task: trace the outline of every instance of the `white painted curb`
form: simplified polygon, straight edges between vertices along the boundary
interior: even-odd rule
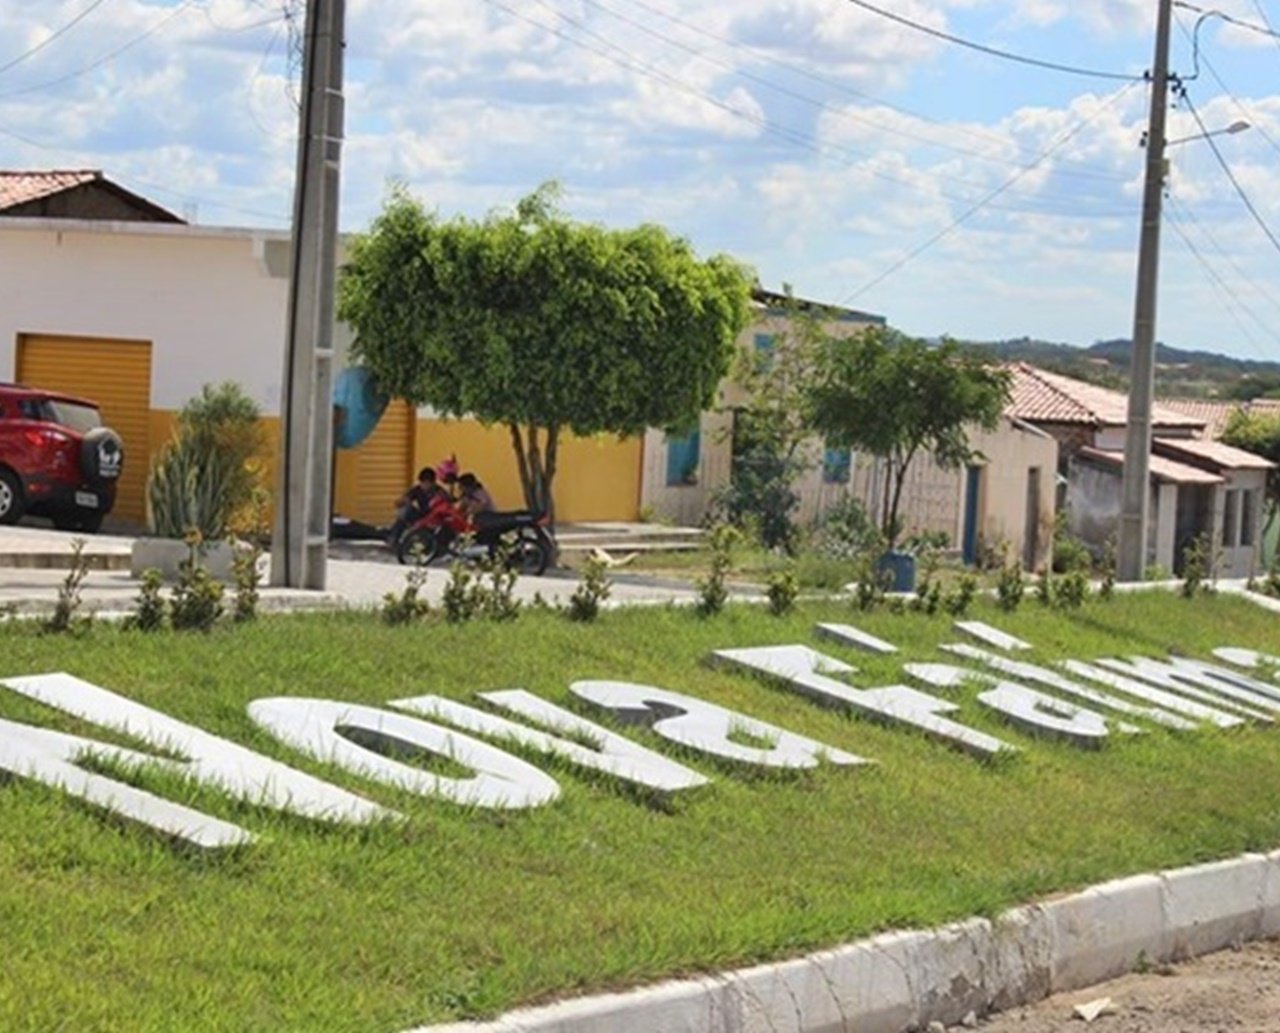
[[[1132,971],[1137,964],[1179,960],[1280,933],[1280,851],[1106,882],[1078,893],[1011,910],[993,920],[973,919],[934,930],[894,932],[790,961],[511,1012],[491,1022],[421,1027],[413,1033],[613,1033],[621,1029],[658,1033],[900,1033],[938,1021],[950,1026],[972,1012],[979,1015],[1037,1001],[1053,993],[1083,988]]]

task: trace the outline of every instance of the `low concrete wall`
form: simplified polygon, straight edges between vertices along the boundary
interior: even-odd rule
[[[1086,987],[1132,971],[1136,965],[1182,959],[1280,933],[1280,851],[1106,882],[1081,892],[1010,910],[993,920],[973,919],[934,930],[894,932],[790,961],[512,1012],[492,1022],[423,1027],[418,1033],[604,1033],[628,1028],[655,1033],[830,1033],[855,1029],[862,1033],[890,1033],[923,1028],[931,1022],[959,1023],[970,1011],[979,1015],[1030,1003],[1052,994]]]

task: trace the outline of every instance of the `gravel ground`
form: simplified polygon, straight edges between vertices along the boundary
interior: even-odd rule
[[[1160,966],[1145,974],[1134,974],[1085,990],[1056,996],[1029,1007],[1015,1009],[976,1023],[975,1028],[987,1033],[1137,1033],[1280,1033],[1280,940],[1270,940],[1171,966]],[[1073,1012],[1076,1005],[1110,997],[1110,1010],[1088,1023]]]

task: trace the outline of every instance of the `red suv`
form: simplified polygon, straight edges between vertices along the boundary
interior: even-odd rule
[[[0,382],[0,524],[14,524],[26,514],[49,516],[59,529],[96,532],[113,505],[124,458],[121,437],[103,425],[95,402],[53,392]]]

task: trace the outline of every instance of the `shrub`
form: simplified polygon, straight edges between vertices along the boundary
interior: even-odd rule
[[[799,593],[799,582],[793,567],[789,566],[770,573],[767,582],[768,611],[775,616],[783,616],[794,610]]]
[[[181,538],[194,529],[207,541],[223,537],[234,518],[253,505],[258,483],[257,461],[264,443],[258,408],[235,383],[227,382],[217,386],[205,385],[200,395],[188,402],[178,416],[175,434],[154,463],[147,485],[149,521],[153,533],[162,537]]]
[[[207,632],[215,625],[224,612],[224,586],[212,577],[199,558],[200,536],[196,533],[191,533],[186,537],[190,551],[188,559],[181,564],[170,607],[170,619],[175,630],[195,630]]]
[[[963,616],[968,610],[977,592],[978,582],[977,576],[970,572],[965,572],[956,581],[954,586],[945,598],[943,604],[948,613],[957,617]]]
[[[233,579],[235,587],[233,618],[238,624],[256,619],[260,595],[259,588],[261,578],[259,563],[263,549],[255,537],[247,545],[236,547],[233,562]]]
[[[699,595],[697,610],[700,615],[705,617],[717,614],[723,610],[728,598],[727,576],[732,567],[733,550],[741,542],[741,534],[735,528],[725,523],[712,529],[709,536],[711,552],[710,567],[707,577],[697,581],[695,585]]]
[[[167,621],[167,606],[161,591],[163,578],[159,570],[148,569],[141,575],[139,592],[134,605],[134,610],[126,620],[125,626],[145,632],[151,632],[163,629]]]
[[[1092,565],[1092,555],[1083,541],[1070,533],[1067,527],[1067,514],[1061,510],[1055,518],[1055,527],[1053,543],[1053,559],[1052,566],[1053,572],[1061,574],[1079,569],[1088,570]]]
[[[1209,594],[1214,591],[1213,580],[1215,576],[1217,558],[1215,554],[1208,533],[1201,533],[1186,548],[1183,555],[1183,581],[1180,593],[1186,598],[1192,598],[1200,594]]]
[[[1017,610],[1024,596],[1026,584],[1025,574],[1021,562],[1016,559],[1012,564],[1006,563],[1001,567],[996,586],[996,597],[998,608],[1005,612],[1011,613]]]
[[[408,569],[405,576],[405,587],[398,593],[389,591],[384,597],[380,612],[383,621],[389,625],[398,626],[414,623],[426,617],[431,609],[425,599],[420,598],[420,594],[427,581],[428,574],[427,567],[421,564],[415,564]]]
[[[1054,604],[1061,609],[1072,609],[1079,608],[1087,598],[1089,586],[1088,573],[1084,568],[1074,568],[1056,580],[1056,587],[1054,593]]]
[[[42,622],[42,630],[51,633],[65,633],[82,630],[91,622],[89,618],[77,616],[82,604],[82,589],[88,574],[88,561],[83,555],[85,544],[84,539],[76,538],[71,542],[72,560],[70,568],[59,589],[53,613]]]
[[[567,614],[572,621],[591,622],[597,618],[602,602],[608,599],[611,593],[612,584],[607,575],[605,564],[596,557],[591,557],[584,564],[579,584],[570,598]]]
[[[829,507],[817,522],[814,529],[814,544],[816,549],[826,556],[846,560],[855,560],[866,552],[883,548],[883,541],[878,530],[860,500],[852,495],[847,495]]]

